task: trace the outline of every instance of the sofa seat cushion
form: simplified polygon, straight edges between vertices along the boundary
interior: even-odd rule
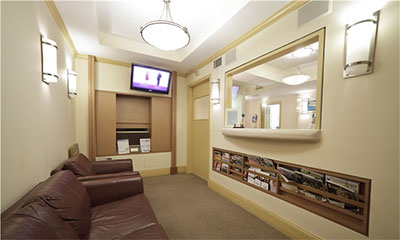
[[[152,226],[158,223],[147,197],[143,194],[138,194],[121,200],[108,203],[97,206],[91,209],[91,221],[90,232],[88,238],[91,239],[116,239],[128,236],[139,230]]]
[[[77,232],[72,227],[72,226],[63,221],[54,210],[45,203],[39,200],[38,201],[34,201],[17,210],[12,214],[2,220],[1,227],[1,238],[4,239],[79,239]]]
[[[64,165],[63,169],[72,171],[75,175],[80,176],[84,176],[95,175],[95,173],[92,162],[84,155],[83,154],[79,154],[75,156],[68,159],[64,164]]]

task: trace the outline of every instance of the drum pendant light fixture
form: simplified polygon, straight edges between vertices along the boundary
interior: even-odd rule
[[[190,36],[187,28],[180,25],[174,22],[171,15],[169,6],[170,0],[164,0],[164,7],[160,19],[149,22],[142,26],[140,30],[141,35],[144,41],[153,46],[157,48],[162,50],[171,51],[179,49],[184,47],[188,45],[190,41]]]

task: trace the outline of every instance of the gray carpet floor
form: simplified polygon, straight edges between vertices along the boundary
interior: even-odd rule
[[[159,222],[164,228],[167,234],[170,239],[287,239],[289,238],[245,210],[208,188],[206,182],[196,176],[189,174],[176,174],[178,175],[161,176],[144,178],[144,187],[145,193],[150,201]]]

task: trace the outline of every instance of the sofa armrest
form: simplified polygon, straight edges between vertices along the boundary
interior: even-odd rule
[[[141,174],[137,171],[132,171],[130,172],[126,172],[112,173],[95,175],[85,176],[77,176],[78,180],[82,181],[81,182],[85,181],[89,181],[102,179],[111,178],[121,177],[128,176],[136,175],[140,175]]]
[[[110,202],[115,201],[138,194],[143,193],[143,183],[141,175],[128,175],[126,176],[109,178],[97,179],[89,181],[84,181],[80,182],[85,186],[91,200],[91,207]]]
[[[96,174],[104,174],[122,172],[129,171],[133,171],[132,160],[133,159],[122,159],[120,160],[110,160],[96,161],[91,164],[93,164],[93,168]]]

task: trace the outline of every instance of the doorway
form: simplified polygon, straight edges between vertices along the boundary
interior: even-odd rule
[[[210,164],[210,142],[209,138],[210,122],[210,108],[209,85],[209,80],[208,78],[190,87],[189,92],[191,111],[189,111],[190,121],[189,153],[188,152],[189,157],[191,172],[206,181],[208,181]]]

